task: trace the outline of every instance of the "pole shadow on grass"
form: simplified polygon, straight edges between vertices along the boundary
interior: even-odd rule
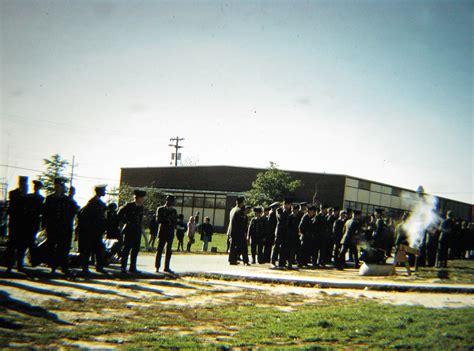
[[[69,299],[70,295],[70,294],[63,292],[53,291],[51,290],[20,283],[21,282],[16,282],[10,281],[0,280],[0,286],[6,286],[16,288],[35,293],[44,295],[48,295],[65,298],[65,299]]]
[[[134,291],[138,291],[149,292],[162,295],[165,295],[163,291],[162,290],[150,288],[138,285],[139,284],[123,284],[105,281],[92,280],[88,280],[87,283],[90,284],[104,285],[116,288],[127,289]]]
[[[82,284],[73,282],[53,280],[46,279],[44,280],[40,280],[41,283],[46,285],[50,285],[70,288],[84,290],[93,293],[108,295],[113,295],[118,296],[124,298],[132,299],[134,298],[128,295],[124,295],[111,290],[100,289],[92,287]]]
[[[42,318],[48,320],[57,324],[66,325],[73,325],[65,321],[59,319],[57,315],[40,306],[35,306],[17,299],[12,298],[9,293],[0,290],[0,306],[8,310],[11,310],[29,316]]]

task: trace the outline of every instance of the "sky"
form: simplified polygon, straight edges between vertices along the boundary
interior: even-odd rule
[[[148,167],[169,166],[171,159],[170,137],[183,137],[182,162],[189,165],[229,165],[264,168],[275,161],[281,169],[345,174],[412,189],[422,185],[429,193],[473,204],[473,37],[474,3],[470,1],[187,1],[60,1],[0,0],[0,78],[1,84],[0,117],[0,177],[13,189],[18,175],[37,176],[44,168],[42,160],[56,153],[71,161],[73,154],[76,161],[74,185],[78,188],[78,203],[86,203],[96,183],[118,184],[121,167]]]

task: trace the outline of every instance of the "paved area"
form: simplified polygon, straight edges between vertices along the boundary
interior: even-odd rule
[[[242,265],[232,266],[228,264],[226,255],[173,255],[171,267],[178,274],[184,276],[203,275],[209,278],[240,279],[259,282],[289,284],[304,286],[317,286],[321,288],[338,288],[384,290],[411,291],[446,292],[474,293],[474,284],[450,284],[434,281],[420,281],[415,274],[410,277],[405,277],[405,268],[399,267],[397,271],[398,277],[361,277],[356,269],[350,268],[340,271],[333,268],[321,269],[281,270],[272,269],[270,264],[246,266]],[[140,259],[139,268],[144,271],[154,272],[154,255],[143,255]]]
[[[200,276],[211,279],[238,280],[260,283],[285,284],[310,287],[346,289],[359,289],[385,291],[406,291],[474,294],[474,284],[462,284],[446,283],[441,280],[431,280],[421,279],[415,274],[410,277],[406,276],[405,269],[401,267],[397,268],[397,276],[379,277],[362,277],[358,275],[358,270],[351,268],[340,271],[333,268],[322,269],[278,270],[272,269],[270,264],[246,266],[242,265],[232,266],[228,264],[226,255],[179,254],[173,255],[171,267],[178,277]],[[126,280],[140,279],[173,278],[173,274],[155,273],[155,255],[150,253],[143,253],[139,255],[138,268],[142,274],[121,274],[118,265],[112,265],[107,269],[110,274],[106,276],[94,273],[88,278],[95,279],[119,278]],[[35,276],[50,277],[54,279],[62,278],[62,273],[51,275],[46,267],[38,267],[27,271],[26,276]],[[0,274],[0,278],[12,279],[25,277],[25,275],[16,273],[8,274],[3,271]]]

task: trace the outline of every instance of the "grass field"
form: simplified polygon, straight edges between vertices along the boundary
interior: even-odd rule
[[[278,349],[423,349],[444,350],[467,349],[474,347],[474,309],[432,309],[416,306],[394,306],[375,302],[368,299],[354,299],[338,296],[327,296],[308,302],[299,294],[272,294],[250,291],[223,299],[226,292],[215,290],[206,292],[209,303],[191,306],[184,304],[175,304],[172,297],[159,301],[150,299],[125,303],[121,300],[92,298],[79,300],[52,301],[43,305],[49,312],[59,314],[64,311],[75,316],[74,325],[62,325],[42,318],[26,317],[19,314],[8,314],[7,321],[11,324],[22,325],[21,332],[0,328],[0,348],[7,349],[12,345],[34,345],[39,348],[45,347],[49,349],[61,345],[60,341],[85,344],[99,340],[120,349],[162,348],[207,349],[251,348]],[[213,296],[222,300],[218,305],[213,303]]]

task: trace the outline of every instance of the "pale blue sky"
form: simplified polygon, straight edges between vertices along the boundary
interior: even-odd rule
[[[56,152],[67,158],[77,157],[79,175],[118,180],[120,166],[168,166],[170,161],[169,138],[178,135],[185,138],[183,156],[203,165],[219,164],[264,167],[274,160],[284,169],[347,174],[414,189],[422,183],[428,192],[473,203],[473,191],[473,2],[421,1],[85,1],[1,1],[1,164],[42,170],[42,159]],[[78,182],[80,201],[86,200],[96,180],[81,178]],[[18,174],[36,175],[31,172],[0,167],[0,177],[7,177],[11,185]]]

